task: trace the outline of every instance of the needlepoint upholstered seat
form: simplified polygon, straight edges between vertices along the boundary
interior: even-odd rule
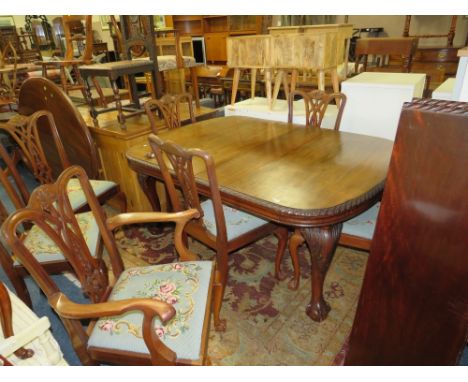
[[[192,361],[200,359],[202,346],[202,335],[206,303],[213,263],[196,261],[197,262],[182,262],[127,269],[121,275],[114,287],[108,301],[116,301],[135,297],[158,299],[172,305],[176,311],[175,317],[164,326],[157,317],[153,323],[155,332],[162,342],[177,354],[177,358]],[[142,353],[148,352],[142,334],[143,313],[136,311],[119,316],[101,318],[97,322],[90,336],[88,343],[89,348],[107,348]]]

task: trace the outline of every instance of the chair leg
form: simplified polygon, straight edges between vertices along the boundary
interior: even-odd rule
[[[299,286],[300,274],[300,266],[297,251],[298,248],[305,240],[300,232],[296,229],[294,233],[291,237],[289,243],[289,249],[293,266],[294,273],[293,277],[288,284],[288,288],[292,290],[297,290]]]
[[[121,212],[122,213],[128,212],[127,211],[127,199],[125,194],[123,191],[119,191],[114,197],[118,205]]]
[[[215,278],[213,294],[213,308],[214,322],[215,330],[223,332],[226,331],[226,320],[220,318],[220,312],[224,295],[225,288],[227,283],[228,271],[228,255],[227,251],[217,251],[217,259],[216,263],[217,267]]]
[[[14,268],[13,260],[4,247],[0,243],[0,263],[5,272],[7,276],[11,282],[18,296],[28,307],[32,309],[32,302],[27,287],[23,278]]]
[[[281,272],[281,263],[284,256],[287,243],[288,239],[288,229],[285,227],[278,227],[278,229],[274,231],[274,233],[278,240],[278,244],[277,251],[275,259],[275,278],[279,280],[284,280],[284,276]]]

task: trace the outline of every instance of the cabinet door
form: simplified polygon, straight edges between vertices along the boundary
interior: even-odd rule
[[[207,61],[211,62],[220,61],[227,61],[226,44],[226,39],[228,35],[227,33],[205,33],[205,41],[206,55]]]

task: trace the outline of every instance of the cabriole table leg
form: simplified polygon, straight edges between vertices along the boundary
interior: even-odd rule
[[[307,314],[312,320],[320,322],[325,320],[331,308],[323,298],[323,288],[324,280],[335,251],[342,229],[342,223],[330,226],[322,227],[317,227],[301,228],[301,232],[306,241],[310,252],[311,260],[311,284],[312,290],[310,302],[306,309]]]

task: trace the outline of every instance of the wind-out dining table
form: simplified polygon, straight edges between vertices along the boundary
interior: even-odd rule
[[[323,297],[323,283],[337,245],[343,222],[363,212],[378,201],[382,193],[392,149],[393,142],[379,138],[325,129],[306,128],[302,126],[247,117],[232,116],[211,119],[159,133],[160,137],[186,147],[203,149],[213,156],[223,203],[270,221],[292,227],[299,228],[309,248],[311,259],[311,300],[305,311],[314,321],[321,321],[326,318],[330,308]],[[154,182],[162,177],[155,160],[148,157],[149,145],[140,145],[128,149],[127,158],[130,167],[137,172],[139,181],[154,208],[159,208]],[[194,162],[194,170],[200,193],[209,196],[207,185],[207,175],[202,164]]]

